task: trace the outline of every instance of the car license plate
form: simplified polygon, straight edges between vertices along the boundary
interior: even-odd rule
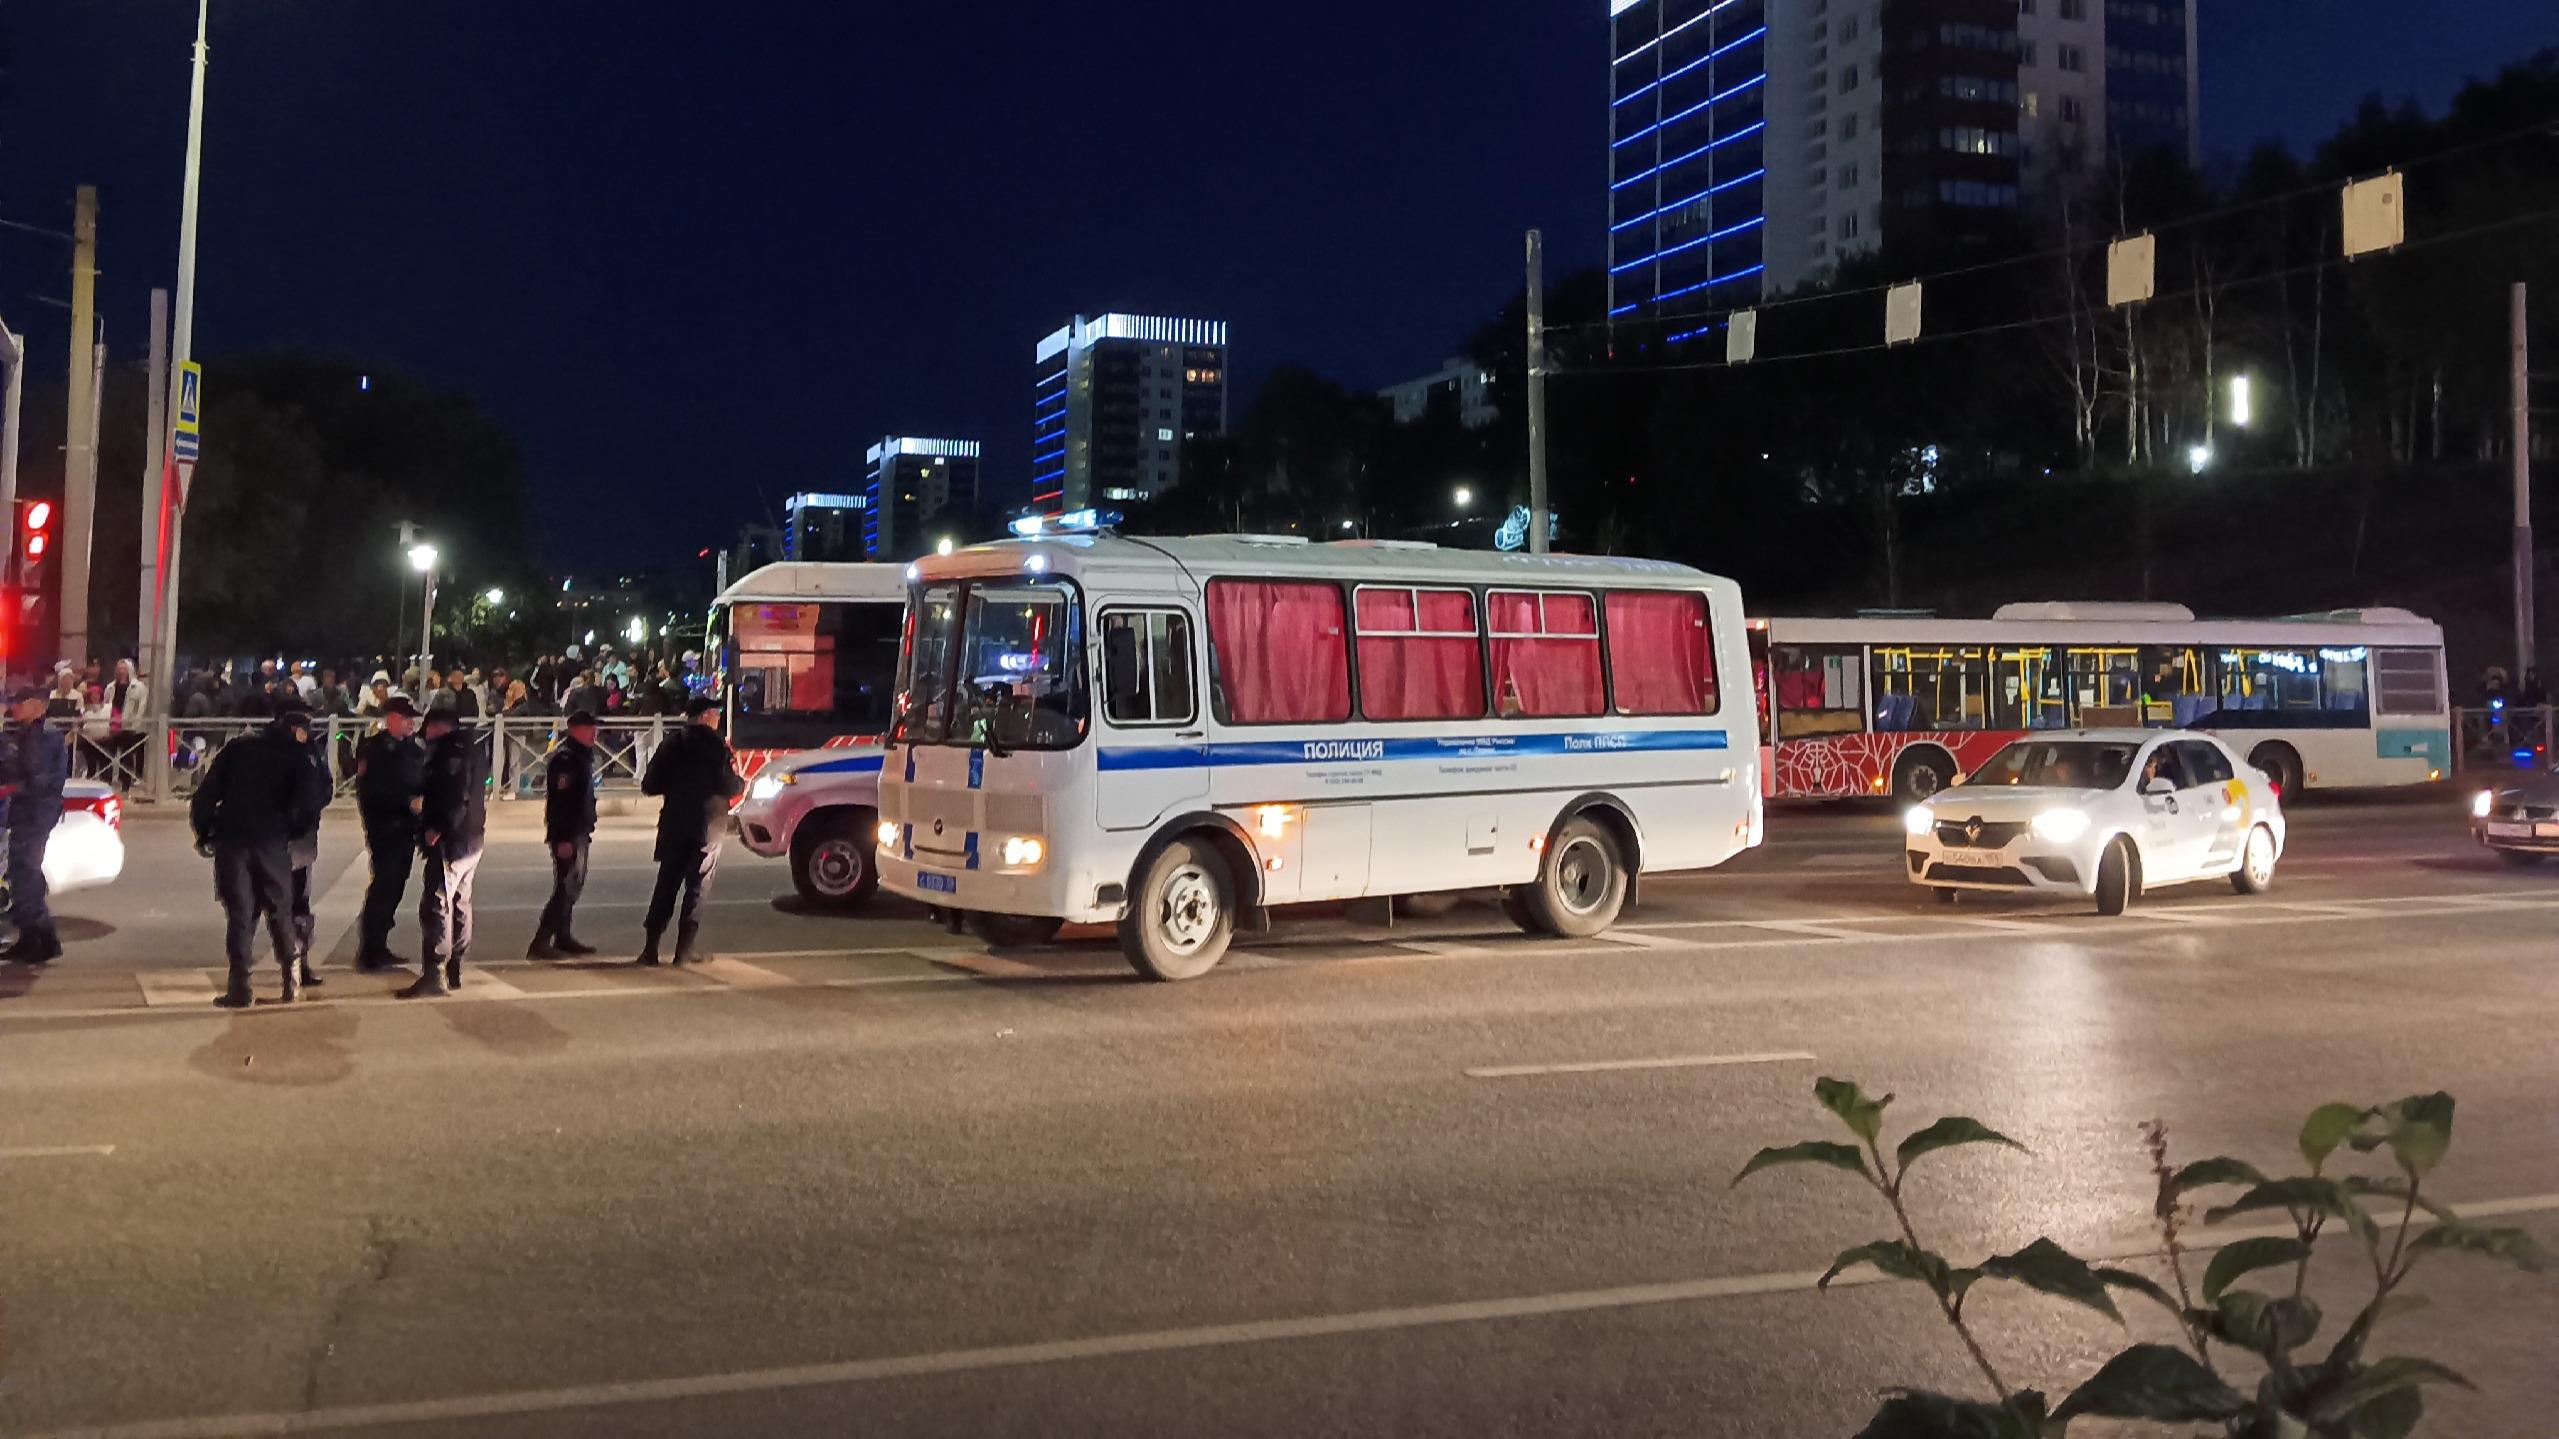
[[[2485,828],[2489,837],[2494,838],[2529,839],[2535,837],[2536,826],[2529,823],[2488,823]]]
[[[2001,867],[2006,863],[2001,852],[1960,849],[1948,849],[1939,856],[1939,862],[1949,867],[1986,868]]]
[[[958,886],[957,877],[930,871],[919,871],[917,879],[919,889],[946,894],[955,894]]]

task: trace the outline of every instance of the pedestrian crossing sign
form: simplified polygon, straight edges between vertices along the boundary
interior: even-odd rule
[[[200,365],[191,360],[180,363],[178,377],[179,383],[172,438],[172,458],[181,464],[192,465],[198,461],[200,448],[200,412],[202,373]]]

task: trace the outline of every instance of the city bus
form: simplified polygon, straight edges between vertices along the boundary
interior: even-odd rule
[[[706,631],[706,653],[741,772],[750,777],[782,755],[808,750],[877,744],[890,720],[906,591],[904,566],[889,564],[788,562],[764,566],[737,580],[714,600]]]
[[[1258,929],[1277,906],[1498,889],[1510,919],[1531,932],[1586,937],[1612,924],[1645,874],[1717,866],[1762,838],[1758,745],[1739,588],[1688,567],[1648,561],[1439,550],[1425,543],[1224,536],[1154,541],[1032,527],[1028,536],[916,562],[901,690],[880,785],[880,883],[999,943],[1042,941],[1068,922],[1114,924],[1131,964],[1153,980],[1193,978],[1215,966],[1239,924]]]
[[[2454,765],[2441,629],[2401,609],[2368,609],[2269,619],[2200,620],[2178,605],[2037,603],[2006,606],[1984,621],[1893,615],[1754,621],[1751,633],[1764,752],[1761,769],[1770,798],[1832,798],[1890,794],[1913,803],[1940,790],[2016,739],[2037,731],[2107,727],[2183,728],[2213,733],[2267,774],[2285,796],[2315,787],[2354,788],[2416,784],[2441,779]]]

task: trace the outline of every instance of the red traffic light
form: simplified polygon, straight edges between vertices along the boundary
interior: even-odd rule
[[[49,538],[45,533],[38,532],[29,534],[26,540],[25,551],[27,557],[32,560],[42,558],[48,549]]]
[[[53,505],[51,501],[38,500],[27,503],[24,513],[24,524],[29,531],[43,531],[48,527],[53,516]]]

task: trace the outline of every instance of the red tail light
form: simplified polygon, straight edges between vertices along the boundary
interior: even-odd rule
[[[66,808],[85,812],[94,815],[113,829],[120,831],[123,805],[119,797],[111,793],[106,795],[74,797],[66,800]]]

